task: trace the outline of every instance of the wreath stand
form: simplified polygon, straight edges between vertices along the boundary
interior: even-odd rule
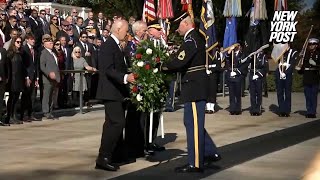
[[[149,143],[152,143],[153,126],[153,115],[155,111],[152,108],[149,115],[149,123],[150,121],[149,126]],[[163,118],[164,120],[163,115],[163,111],[160,111],[160,123],[161,133],[161,137],[164,138],[164,125]]]

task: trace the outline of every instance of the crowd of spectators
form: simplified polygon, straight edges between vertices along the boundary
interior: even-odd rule
[[[12,124],[21,124],[25,122],[37,121],[42,120],[34,116],[35,110],[34,106],[36,102],[41,102],[42,110],[45,118],[52,119],[56,119],[51,113],[53,109],[79,106],[80,75],[76,73],[64,73],[63,70],[87,70],[91,73],[86,73],[84,79],[82,86],[84,91],[84,105],[91,107],[91,100],[95,98],[96,88],[98,77],[98,56],[100,45],[108,38],[111,26],[114,20],[123,17],[119,15],[115,15],[108,19],[105,15],[101,12],[96,15],[92,12],[87,13],[88,18],[79,17],[76,9],[72,9],[71,14],[63,19],[59,9],[54,9],[52,15],[50,8],[38,9],[29,7],[26,1],[20,0],[4,2],[0,0],[0,99],[3,99],[5,92],[9,92],[9,100],[5,103],[0,103],[0,125],[5,126]],[[51,57],[56,64],[51,64],[47,62]],[[21,104],[19,110],[17,105],[20,99]]]

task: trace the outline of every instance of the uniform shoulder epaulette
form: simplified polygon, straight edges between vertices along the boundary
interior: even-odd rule
[[[188,36],[185,40],[186,44],[188,42],[193,42],[196,48],[197,48],[197,44],[194,38],[190,36]]]

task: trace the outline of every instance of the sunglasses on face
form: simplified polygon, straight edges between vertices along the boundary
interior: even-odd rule
[[[22,42],[20,41],[14,41],[19,44]]]
[[[56,43],[55,46],[60,46],[60,43]]]
[[[51,19],[54,20],[58,20],[56,19]]]
[[[59,11],[55,11],[57,12],[53,12],[55,13],[59,13]]]
[[[309,45],[317,45],[317,43],[309,43]]]
[[[76,12],[71,12],[74,13],[78,13]]]
[[[74,52],[77,53],[81,53],[78,51]]]
[[[87,36],[82,36],[82,38],[87,38]]]

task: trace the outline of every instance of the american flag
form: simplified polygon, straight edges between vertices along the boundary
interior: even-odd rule
[[[274,5],[274,10],[276,11],[287,10],[288,9],[287,0],[275,0]]]
[[[192,5],[192,0],[181,0],[182,7],[182,11],[186,11],[187,12],[189,8],[189,7],[187,6]]]
[[[156,18],[155,5],[154,0],[145,0],[143,10],[142,20],[147,22],[155,20]]]
[[[165,19],[174,17],[173,12],[172,4],[172,0],[158,0],[158,9],[157,16],[161,19]]]

